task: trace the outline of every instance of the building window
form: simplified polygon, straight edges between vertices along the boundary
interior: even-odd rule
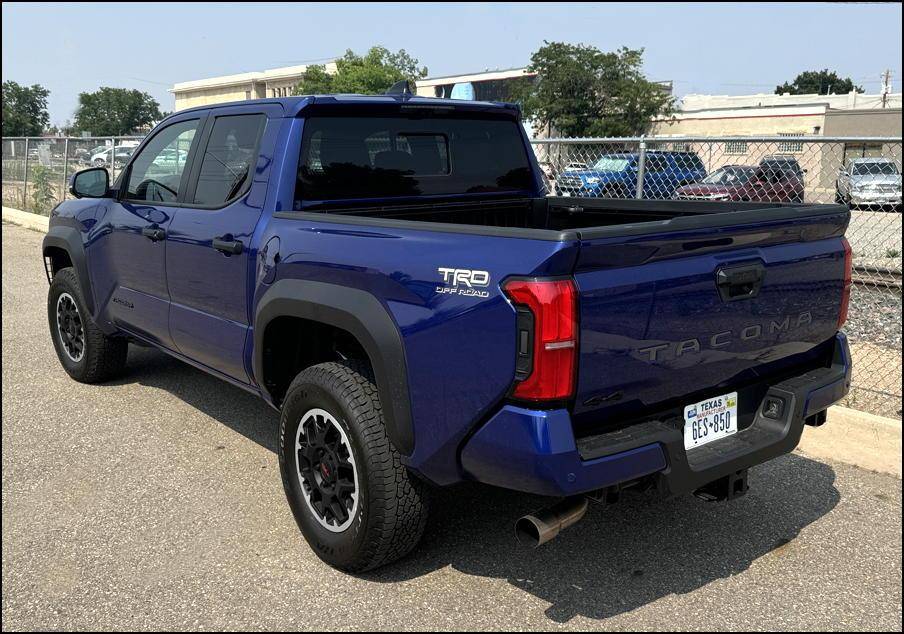
[[[732,155],[741,155],[746,154],[748,150],[746,141],[730,141],[725,143],[725,153]]]
[[[250,100],[251,98],[251,92],[250,90],[246,90],[245,93],[245,98],[246,100]]]
[[[778,147],[777,149],[779,153],[799,153],[803,151],[803,141],[784,141],[778,143]],[[778,136],[787,137],[793,137],[804,136],[804,133],[779,133]]]
[[[858,158],[874,158],[884,156],[882,144],[844,144],[844,165],[848,165],[851,160]]]

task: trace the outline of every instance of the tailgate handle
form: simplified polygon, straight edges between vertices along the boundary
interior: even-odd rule
[[[728,302],[757,297],[761,287],[765,273],[765,267],[761,264],[748,265],[719,269],[716,274],[716,283],[723,301]]]

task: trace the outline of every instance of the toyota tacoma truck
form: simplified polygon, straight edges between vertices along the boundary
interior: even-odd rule
[[[519,539],[538,545],[581,518],[590,502],[612,502],[626,489],[638,488],[667,496],[690,493],[722,501],[745,493],[748,469],[795,448],[805,424],[818,425],[849,388],[851,361],[843,332],[851,283],[851,251],[844,237],[850,214],[844,205],[591,199],[546,196],[542,177],[515,104],[419,98],[404,92],[378,96],[305,96],[199,107],[171,114],[146,137],[114,184],[103,169],[87,168],[70,179],[72,198],[55,207],[42,249],[50,286],[47,307],[50,332],[59,361],[73,379],[91,384],[122,374],[130,345],[152,346],[260,397],[279,411],[278,456],[287,502],[314,553],[342,571],[359,572],[391,562],[414,548],[425,529],[431,490],[467,480],[552,498],[548,507],[514,522]]]

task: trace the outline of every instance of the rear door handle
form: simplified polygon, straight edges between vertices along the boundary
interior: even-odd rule
[[[143,236],[148,238],[153,241],[160,241],[166,238],[166,234],[165,230],[156,225],[150,225],[143,228],[141,232]]]
[[[241,241],[232,239],[232,237],[230,236],[215,237],[212,242],[212,246],[217,250],[228,255],[237,255],[242,253],[244,244]]]

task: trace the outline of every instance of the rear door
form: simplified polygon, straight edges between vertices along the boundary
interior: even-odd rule
[[[644,164],[643,197],[649,199],[665,199],[670,198],[675,188],[674,170],[666,154],[651,153],[646,156]]]
[[[244,362],[245,342],[249,327],[249,295],[256,253],[253,247],[253,236],[262,212],[275,139],[281,122],[282,107],[277,104],[212,109],[202,134],[185,201],[170,226],[166,259],[168,289],[171,300],[169,331],[179,352],[241,382],[249,382]]]
[[[687,230],[582,239],[575,275],[579,291],[581,324],[578,386],[575,410],[578,414],[609,408],[638,414],[677,401],[686,404],[721,393],[720,388],[797,361],[836,333],[844,278],[844,256],[841,238],[849,217],[843,209],[832,206],[822,215],[770,220],[788,211],[769,208],[754,212],[763,220],[742,225],[726,223],[735,213],[719,214],[720,228],[715,219],[679,218],[672,223],[688,226]],[[711,220],[712,227],[691,228]]]

